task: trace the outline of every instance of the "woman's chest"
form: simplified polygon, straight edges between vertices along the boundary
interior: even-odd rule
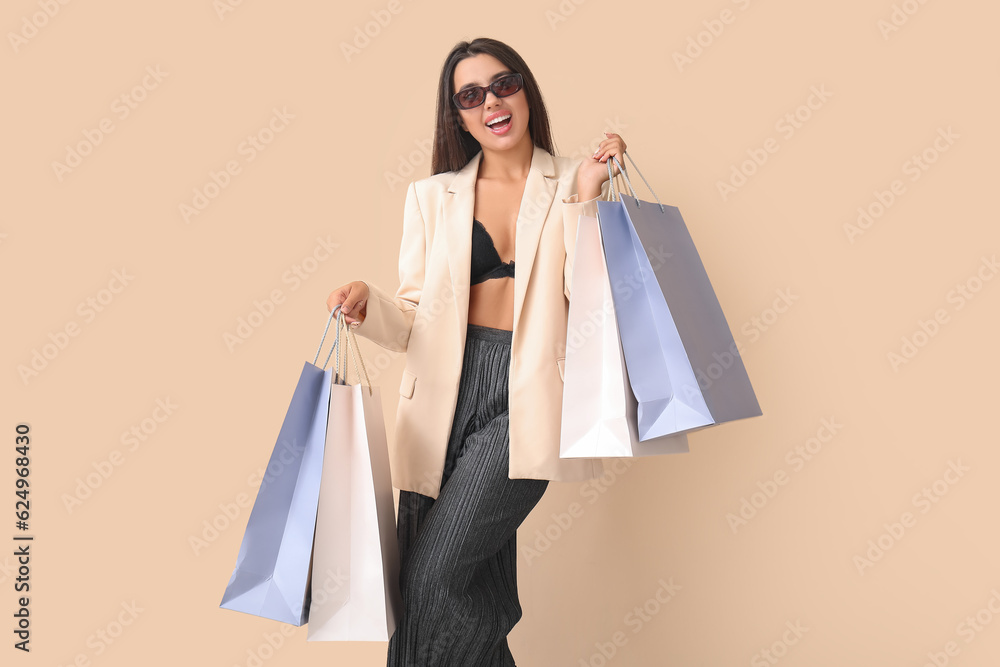
[[[474,219],[480,221],[488,232],[499,255],[504,258],[514,257],[516,224],[525,187],[525,182],[499,182],[480,178],[476,184],[475,192]]]

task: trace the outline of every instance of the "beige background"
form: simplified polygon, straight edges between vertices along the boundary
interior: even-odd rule
[[[996,337],[1000,282],[986,260],[996,257],[998,6],[985,2],[673,2],[340,3],[216,2],[71,2],[12,0],[3,7],[3,214],[0,218],[3,347],[2,602],[5,664],[69,665],[382,665],[385,644],[308,643],[301,629],[217,608],[238,550],[249,507],[229,521],[221,509],[257,492],[251,477],[267,460],[303,360],[315,354],[331,289],[362,278],[394,290],[405,184],[428,175],[436,80],[453,43],[483,35],[506,41],[523,55],[541,84],[560,154],[589,155],[606,129],[620,132],[661,199],[681,208],[712,279],[766,414],[692,435],[690,454],[637,461],[597,485],[553,484],[519,533],[519,577],[524,616],[509,638],[520,666],[921,665],[992,666],[1000,656],[1000,578],[997,561]],[[32,425],[32,653],[12,649],[14,425]],[[404,358],[362,341],[391,432]],[[181,212],[230,160],[240,171],[188,222]],[[717,186],[764,146],[779,148],[725,199]],[[225,337],[276,291],[280,300],[244,342],[230,347]],[[897,181],[895,201],[852,239],[846,230]],[[268,127],[277,110],[288,117],[252,160],[240,144]],[[65,503],[87,476],[110,465],[110,474],[75,506]],[[87,133],[102,140],[67,173],[56,173],[71,146],[87,150]],[[674,59],[700,35],[703,50],[680,68]],[[110,644],[97,638],[121,616],[131,621]],[[744,524],[730,524],[744,499],[760,506]],[[224,528],[198,549],[190,544],[213,520]],[[21,376],[43,348],[50,356],[39,373]],[[905,363],[892,364],[907,338],[919,346]],[[870,565],[858,564],[879,540],[888,550]],[[803,120],[790,136],[779,122],[797,111]],[[127,445],[122,432],[145,426],[144,440]],[[157,400],[177,406],[160,423]],[[830,94],[807,108],[813,86]],[[346,57],[341,46],[357,39],[363,47]],[[907,162],[927,151],[926,171]],[[308,279],[289,280],[298,265]]]

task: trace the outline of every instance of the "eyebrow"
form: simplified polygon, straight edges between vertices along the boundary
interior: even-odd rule
[[[514,73],[509,70],[503,70],[493,75],[491,82],[503,76]],[[459,92],[468,88],[473,87],[478,87],[478,84],[474,83],[468,83],[460,88]]]

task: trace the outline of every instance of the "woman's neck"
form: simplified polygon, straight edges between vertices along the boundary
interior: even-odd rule
[[[522,141],[510,149],[499,151],[483,148],[483,154],[480,161],[477,178],[500,181],[525,182],[529,170],[533,153],[533,145],[527,132],[523,136]]]

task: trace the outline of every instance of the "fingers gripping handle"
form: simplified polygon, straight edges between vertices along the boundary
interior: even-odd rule
[[[342,356],[341,337],[341,328],[346,332],[345,339],[351,350],[356,372],[360,380],[363,373],[370,395],[373,393],[366,369],[363,362],[355,335],[348,326],[341,308],[341,304],[337,304],[331,312],[313,362],[314,366],[317,361],[334,315],[337,317],[336,337],[323,366],[324,371],[335,349],[338,351],[334,383],[339,384],[347,384],[346,378],[347,374],[347,356]]]

